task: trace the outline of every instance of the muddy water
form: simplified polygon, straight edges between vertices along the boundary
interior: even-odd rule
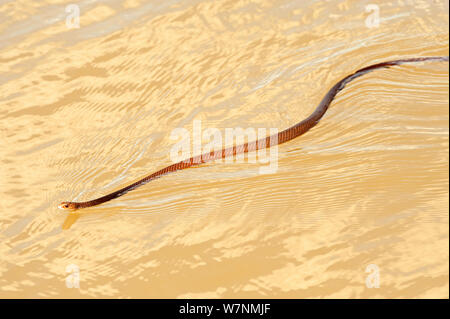
[[[72,214],[56,209],[62,200],[89,200],[120,188],[172,163],[170,153],[178,141],[170,137],[177,128],[193,133],[194,121],[201,121],[202,129],[215,128],[224,135],[226,128],[287,128],[309,115],[329,88],[339,79],[361,67],[391,59],[448,54],[448,1],[164,1],[28,1],[0,1],[0,189],[0,297],[41,297],[241,297],[284,298],[449,297],[449,112],[448,63],[431,63],[396,67],[371,73],[353,82],[341,92],[317,127],[300,138],[279,146],[275,172],[260,175],[261,162],[213,163],[165,176],[106,204]],[[75,15],[79,9],[79,28]]]

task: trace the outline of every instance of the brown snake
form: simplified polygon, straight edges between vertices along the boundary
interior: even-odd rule
[[[62,202],[58,207],[62,209],[71,210],[75,210],[98,205],[121,196],[134,189],[168,173],[187,168],[210,161],[266,148],[276,144],[281,144],[291,140],[305,133],[317,124],[326,112],[329,106],[339,91],[343,89],[346,84],[359,77],[374,70],[409,63],[429,61],[436,61],[449,62],[449,56],[426,57],[405,59],[397,60],[379,63],[360,69],[354,73],[347,76],[338,82],[330,89],[312,114],[300,122],[283,131],[271,136],[256,141],[252,143],[246,143],[241,145],[224,148],[220,151],[215,151],[192,157],[186,160],[173,164],[147,176],[136,182],[123,188],[109,194],[90,201],[80,202]]]

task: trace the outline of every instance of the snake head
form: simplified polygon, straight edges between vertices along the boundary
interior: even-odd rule
[[[78,209],[78,204],[73,202],[63,202],[58,205],[59,210],[60,209],[67,210],[74,210]]]

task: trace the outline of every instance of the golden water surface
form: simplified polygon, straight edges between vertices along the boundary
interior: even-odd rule
[[[226,128],[287,128],[309,115],[335,82],[359,68],[382,61],[421,56],[448,55],[448,1],[389,1],[189,0],[173,1],[116,0],[106,1],[29,0],[0,2],[0,298],[112,297],[195,298],[203,297],[320,298],[449,297],[449,100],[448,63],[434,62],[400,66],[373,72],[355,80],[340,93],[319,124],[303,136],[278,147],[277,172],[259,174],[260,163],[212,163],[167,175],[108,203],[71,214],[56,208],[60,201],[88,201],[118,189],[172,163],[170,153],[177,141],[170,136],[178,127],[192,133],[194,120],[201,120],[202,129],[217,128],[224,134]],[[72,15],[77,12],[71,4],[79,8],[79,28]]]

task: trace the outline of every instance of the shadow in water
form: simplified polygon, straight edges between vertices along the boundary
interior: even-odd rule
[[[78,213],[69,213],[62,226],[62,229],[65,230],[69,229],[80,217],[82,215]]]

